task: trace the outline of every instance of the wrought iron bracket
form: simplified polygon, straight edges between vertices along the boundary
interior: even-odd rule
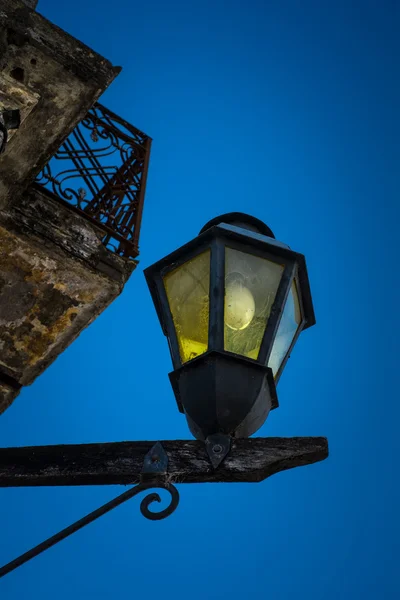
[[[161,520],[172,514],[178,506],[179,494],[172,481],[183,483],[227,482],[259,482],[281,471],[315,463],[328,458],[328,441],[322,437],[282,438],[232,438],[222,435],[208,437],[205,443],[195,440],[166,440],[162,442],[115,442],[103,444],[93,444],[27,447],[23,448],[0,448],[0,487],[66,485],[103,485],[112,484],[137,485],[1,568],[0,578],[85,526],[141,492],[153,489],[166,490],[170,495],[170,504],[157,513],[149,509],[153,502],[162,502],[158,493],[148,493],[141,502],[140,511],[145,518],[152,520]]]
[[[235,438],[231,440],[231,450],[217,469],[211,468],[206,443],[196,440],[163,440],[161,444],[153,441],[133,441],[101,443],[0,448],[0,488],[7,487],[100,485],[129,485],[142,482],[148,474],[142,473],[150,455],[154,457],[154,449],[161,446],[168,458],[168,466],[156,465],[160,470],[153,477],[163,480],[163,474],[167,473],[168,482],[178,481],[183,484],[221,482],[259,482],[279,472],[319,462],[328,457],[328,443],[325,437],[269,437],[263,438]]]
[[[150,505],[156,502],[161,503],[161,496],[157,493],[147,494],[140,503],[140,512],[146,518],[154,521],[164,519],[172,514],[179,504],[179,493],[175,486],[165,481],[168,465],[168,458],[161,443],[157,442],[146,455],[144,459],[141,479],[140,483],[66,528],[0,568],[0,578],[4,576],[82,528],[138,494],[149,489],[164,489],[170,494],[170,504],[162,510],[157,512],[150,511]]]

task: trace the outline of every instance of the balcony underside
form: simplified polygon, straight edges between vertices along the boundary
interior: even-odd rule
[[[18,394],[21,386],[31,384],[121,292],[136,264],[108,251],[101,241],[103,232],[70,209],[36,189],[29,189],[15,206],[0,216],[0,413],[4,411]]]
[[[150,154],[151,140],[148,136],[99,103],[96,103],[77,126],[36,178],[35,186],[56,200],[60,201],[94,224],[103,232],[102,239],[104,245],[114,253],[127,258],[135,258],[139,252],[139,237]]]

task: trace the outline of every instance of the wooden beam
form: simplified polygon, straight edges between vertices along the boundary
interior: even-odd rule
[[[139,482],[145,456],[152,447],[155,442],[137,441],[74,445],[65,445],[7,448],[0,449],[0,487],[131,484]],[[233,441],[231,451],[220,466],[215,471],[211,466],[204,444],[198,441],[170,440],[161,442],[168,457],[168,481],[178,483],[235,482],[259,482],[280,471],[310,464],[323,460],[328,457],[328,443],[325,437],[295,437],[293,438],[261,438],[237,439]]]

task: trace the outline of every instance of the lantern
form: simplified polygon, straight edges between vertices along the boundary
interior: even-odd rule
[[[242,213],[228,213],[208,222],[196,238],[145,270],[145,274],[163,331],[168,340],[174,370],[169,376],[180,411],[186,415],[189,427],[195,438],[206,441],[217,436],[248,437],[259,429],[272,409],[278,406],[276,386],[291,352],[302,330],[316,323],[304,256],[293,251],[286,245],[275,240],[273,233],[262,221]]]

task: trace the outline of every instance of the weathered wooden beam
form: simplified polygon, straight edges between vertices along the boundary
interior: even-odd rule
[[[94,485],[139,483],[144,458],[155,442],[137,441],[75,445],[63,445],[9,448],[0,449],[0,487]],[[287,469],[310,464],[323,460],[328,457],[328,443],[325,437],[312,437],[273,438],[261,438],[239,439],[233,441],[231,451],[220,466],[215,471],[211,465],[204,444],[198,441],[170,440],[160,442],[168,456],[168,480],[177,483],[236,482],[259,482],[276,473]]]

